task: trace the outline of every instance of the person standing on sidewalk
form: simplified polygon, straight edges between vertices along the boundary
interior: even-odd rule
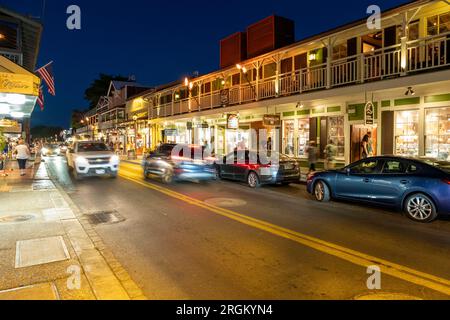
[[[17,146],[14,149],[13,154],[16,154],[16,158],[18,162],[21,176],[25,176],[26,164],[31,155],[31,153],[27,145],[25,144],[23,139],[20,139]]]
[[[333,141],[331,140],[330,140],[324,151],[325,155],[325,170],[333,170],[335,167],[335,160],[337,152],[337,148]]]
[[[0,177],[7,177],[8,175],[6,172],[6,164],[8,153],[8,143],[5,143],[3,150],[0,151]]]

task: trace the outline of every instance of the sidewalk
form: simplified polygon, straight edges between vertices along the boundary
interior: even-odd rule
[[[48,176],[45,163],[30,163],[26,177],[20,177],[15,161],[10,163],[9,177],[0,177],[0,300],[116,300],[145,299],[142,293],[104,245],[100,239],[68,197]]]

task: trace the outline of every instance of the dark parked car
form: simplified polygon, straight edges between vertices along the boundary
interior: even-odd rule
[[[342,170],[328,171],[314,174],[308,177],[307,186],[308,192],[314,195],[319,202],[328,201],[333,198],[385,205],[403,210],[409,218],[419,222],[430,222],[434,220],[440,215],[450,215],[450,162],[436,162],[397,157],[375,157],[359,161],[346,167]]]
[[[143,162],[144,176],[147,178],[154,177],[161,178],[164,183],[169,183],[181,180],[204,181],[216,179],[216,173],[214,165],[214,159],[210,158],[204,158],[204,148],[200,146],[168,144],[164,144],[156,148],[158,149],[148,155]]]
[[[260,156],[255,152],[246,151],[238,152],[236,151],[224,157],[221,162],[217,164],[217,173],[219,178],[245,182],[252,188],[256,188],[264,184],[275,184],[279,183],[283,184],[300,183],[300,163],[294,158],[278,153],[274,153],[262,161]],[[270,159],[278,159],[278,163],[269,162]]]

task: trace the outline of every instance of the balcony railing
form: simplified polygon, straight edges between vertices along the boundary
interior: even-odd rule
[[[227,88],[225,93],[227,102],[222,102],[223,90],[218,90],[185,99],[153,107],[150,115],[151,119],[161,118],[190,113],[227,106],[243,104],[266,99],[270,99],[320,90],[398,77],[450,66],[450,33],[425,38],[369,52],[356,55],[268,78]]]

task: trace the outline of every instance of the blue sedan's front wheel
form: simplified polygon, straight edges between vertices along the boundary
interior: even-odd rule
[[[331,198],[330,193],[330,189],[326,183],[322,181],[319,181],[315,183],[314,188],[314,195],[317,201],[322,202],[326,202],[330,201]]]
[[[418,193],[419,194],[414,194],[408,197],[405,202],[405,212],[409,218],[417,222],[427,223],[434,221],[437,217],[437,211],[435,206],[433,202],[429,197],[424,194]]]

